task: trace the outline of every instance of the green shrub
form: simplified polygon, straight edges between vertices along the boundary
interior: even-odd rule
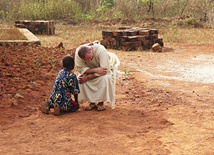
[[[187,18],[178,20],[177,25],[181,27],[190,27],[199,28],[203,28],[203,24],[199,21],[201,20],[198,20],[192,17]]]
[[[11,20],[30,19],[28,20],[44,20],[61,19],[65,19],[73,17],[75,14],[76,13],[81,12],[80,8],[79,8],[78,4],[73,1],[67,0],[68,1],[60,0],[51,0],[43,2],[34,1],[24,0],[19,0],[21,1],[16,1],[12,3],[12,6],[10,10],[10,14],[8,14],[7,18],[9,18]]]
[[[136,20],[140,20],[146,18],[163,18],[168,17],[172,18],[188,14],[195,18],[186,19],[179,21],[177,25],[184,26],[201,27],[202,25],[197,19],[203,18],[205,13],[208,15],[208,19],[211,19],[213,15],[213,11],[214,1],[208,0],[207,1],[201,0],[196,1],[194,0],[179,0],[181,1],[175,0],[124,0],[61,0],[18,0],[14,1],[8,0],[0,0],[0,19],[5,19],[9,21],[20,20],[56,20],[71,19],[82,20],[86,21],[94,19],[111,19],[112,17],[117,18],[126,18]],[[208,21],[213,23],[213,20]]]

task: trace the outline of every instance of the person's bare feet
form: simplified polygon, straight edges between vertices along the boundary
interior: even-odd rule
[[[60,114],[60,106],[57,102],[55,105],[54,103],[54,110],[53,114],[56,116],[59,116]]]

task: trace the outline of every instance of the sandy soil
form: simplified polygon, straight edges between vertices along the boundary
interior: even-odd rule
[[[60,61],[62,57],[71,51],[63,49],[39,47],[14,47],[6,48],[0,47],[0,147],[1,154],[56,154],[89,155],[119,155],[123,154],[132,155],[154,155],[158,154],[163,155],[171,154],[176,155],[210,155],[214,154],[214,103],[213,99],[214,91],[213,67],[214,51],[214,45],[194,45],[172,44],[165,44],[163,52],[159,53],[150,51],[134,52],[130,52],[111,50],[110,51],[116,53],[120,59],[121,63],[119,70],[116,88],[116,109],[112,110],[106,103],[107,110],[101,112],[95,111],[84,111],[83,109],[86,103],[82,104],[80,110],[74,113],[65,113],[60,116],[47,115],[43,114],[39,111],[39,104],[46,101],[48,97],[57,72],[61,68]]]

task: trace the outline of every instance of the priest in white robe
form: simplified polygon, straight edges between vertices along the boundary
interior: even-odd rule
[[[113,83],[112,74],[110,67],[109,55],[106,49],[103,45],[95,43],[90,43],[92,44],[83,45],[79,46],[76,50],[75,55],[75,63],[77,70],[79,73],[79,82],[80,92],[78,98],[80,100],[84,100],[90,102],[89,106],[85,107],[85,110],[91,110],[96,108],[99,112],[100,111],[107,109],[104,107],[104,101],[111,103],[113,102],[114,96],[113,87],[114,87]]]

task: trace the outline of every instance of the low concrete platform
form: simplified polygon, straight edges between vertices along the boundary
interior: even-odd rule
[[[39,39],[32,33],[27,29],[25,28],[16,28],[28,39],[24,40],[0,40],[0,46],[28,46],[37,45],[35,46],[41,45],[41,43]]]

